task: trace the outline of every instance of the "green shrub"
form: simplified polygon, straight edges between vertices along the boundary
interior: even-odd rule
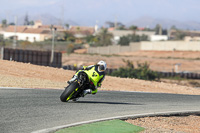
[[[127,65],[126,67],[122,67],[118,69],[118,70],[111,73],[110,75],[113,76],[127,78],[133,78],[145,80],[159,80],[159,76],[156,72],[152,71],[149,67],[150,66],[147,62],[143,63],[137,63],[138,68],[135,68],[132,62],[128,60],[127,61],[123,60]]]

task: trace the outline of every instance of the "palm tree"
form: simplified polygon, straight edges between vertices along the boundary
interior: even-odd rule
[[[7,27],[7,20],[5,19],[3,20],[2,21],[2,26],[3,28]]]
[[[98,35],[99,41],[99,45],[104,46],[112,45],[112,43],[111,39],[113,38],[113,34],[109,33],[107,28],[102,28]]]
[[[134,36],[138,27],[133,25],[129,27],[130,30],[134,30],[133,31]]]

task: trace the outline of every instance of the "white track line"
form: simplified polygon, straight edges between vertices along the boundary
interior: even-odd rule
[[[12,87],[0,87],[0,91],[2,89],[15,90],[22,90],[35,89],[39,89],[52,90],[64,90],[64,88],[59,88],[55,89],[51,88],[53,89],[47,88],[26,88]],[[112,91],[119,92],[125,92],[138,93],[158,93],[156,92],[149,92],[135,91],[120,91],[114,90]],[[111,91],[105,90],[98,90],[99,92],[104,91],[102,92],[108,91],[109,92]]]
[[[18,89],[22,90],[33,89],[31,88],[24,88],[12,87],[0,87],[0,89],[5,89],[16,90],[20,90]]]
[[[91,123],[96,122],[109,120],[118,119],[125,119],[132,118],[145,117],[152,116],[167,115],[183,114],[191,114],[200,113],[199,109],[198,111],[191,110],[187,110],[185,111],[177,111],[161,112],[148,113],[138,114],[130,115],[120,116],[105,118],[93,120],[79,122],[66,125],[63,125],[50,128],[40,130],[31,132],[34,133],[46,133],[53,132],[57,130],[70,127],[74,126],[78,126],[79,125]]]

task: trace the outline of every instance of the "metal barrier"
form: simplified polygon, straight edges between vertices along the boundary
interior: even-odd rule
[[[52,63],[50,61],[51,55],[51,51],[41,51],[29,50],[13,49],[8,48],[4,48],[3,53],[3,58],[1,59],[7,60],[11,60],[19,62],[35,64],[36,65],[49,66],[61,68],[62,66],[62,53],[60,52],[54,52],[54,59]]]
[[[194,73],[186,72],[188,73],[182,72],[178,73],[172,72],[157,72],[160,76],[161,77],[179,77],[187,79],[200,79],[200,74],[198,73]]]

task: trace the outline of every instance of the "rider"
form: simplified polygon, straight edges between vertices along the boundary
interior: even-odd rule
[[[89,88],[85,90],[84,90],[83,94],[84,92],[83,96],[85,96],[87,94],[96,94],[97,92],[97,87],[101,87],[101,84],[105,77],[105,71],[107,67],[107,66],[106,62],[102,61],[99,61],[97,64],[88,66],[83,66],[81,70],[95,71],[98,75],[94,75],[94,76],[98,76],[98,81],[96,82],[98,82],[96,86],[94,86],[91,88]],[[72,78],[72,79],[68,81],[69,84],[76,80],[78,76],[77,77],[77,72]]]

